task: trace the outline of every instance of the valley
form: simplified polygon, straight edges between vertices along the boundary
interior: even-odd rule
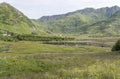
[[[120,61],[120,45],[118,40],[120,39],[120,7],[118,6],[109,7],[105,7],[97,9],[91,8],[87,8],[80,10],[79,10],[65,14],[49,16],[44,16],[38,19],[30,19],[20,11],[16,9],[16,8],[5,2],[4,3],[0,3],[0,79],[119,79],[120,77],[120,67],[119,69]],[[118,51],[112,51],[113,47],[117,47]]]

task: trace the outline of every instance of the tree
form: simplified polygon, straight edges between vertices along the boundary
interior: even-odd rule
[[[113,45],[112,51],[120,51],[120,40],[118,40],[114,46]]]

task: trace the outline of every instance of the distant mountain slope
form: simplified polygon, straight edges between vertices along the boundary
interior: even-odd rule
[[[74,11],[76,12],[71,12],[66,14],[60,15],[48,16],[44,16],[39,19],[39,22],[46,27],[44,28],[51,31],[51,32],[58,33],[68,33],[66,34],[70,33],[68,34],[72,33],[70,34],[75,33],[82,33],[80,34],[90,33],[89,29],[88,29],[90,25],[97,23],[97,22],[106,20],[116,13],[116,12],[120,10],[120,7],[116,6],[112,6],[114,7],[107,7],[98,9],[88,8],[82,10]]]
[[[78,10],[74,12],[70,12],[66,14],[58,15],[48,16],[44,16],[39,19],[39,20],[44,22],[45,21],[49,22],[61,19],[71,15],[78,14],[83,14],[87,16],[91,17],[95,19],[99,19],[97,18],[102,19],[104,19],[106,17],[110,17],[116,12],[120,10],[120,7],[116,6],[112,6],[114,7],[107,7],[98,9],[90,8],[86,8],[82,10]]]
[[[0,29],[3,30],[4,30],[16,33],[25,34],[29,34],[33,31],[34,25],[31,21],[30,19],[29,19],[22,13],[7,3],[3,2],[5,3],[0,3]]]
[[[35,26],[35,30],[36,31],[32,32],[42,36],[43,34],[43,36],[54,35],[52,33],[45,29],[44,25],[42,25],[39,21],[35,19],[31,19],[32,22]]]
[[[107,7],[98,9],[88,8],[81,10],[76,11],[61,15],[48,16],[44,16],[37,20],[31,20],[22,13],[15,8],[10,5],[6,3],[1,3],[0,6],[0,33],[2,33],[5,31],[14,32],[12,33],[27,34],[31,34],[48,35],[66,34],[82,34],[99,35],[120,35],[120,7],[116,6],[111,7]]]
[[[112,16],[106,20],[95,23],[91,25],[86,29],[87,33],[92,34],[97,34],[110,35],[120,35],[120,11],[117,12]]]

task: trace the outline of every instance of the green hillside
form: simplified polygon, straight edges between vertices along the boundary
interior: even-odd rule
[[[110,21],[114,21],[114,25],[116,22],[116,21],[112,19],[109,20],[109,18],[113,16],[116,12],[120,10],[120,8],[118,6],[115,6],[111,7],[107,7],[98,9],[88,8],[82,10],[74,11],[76,12],[71,12],[66,14],[60,15],[48,16],[44,16],[39,19],[39,23],[45,26],[43,28],[50,31],[51,32],[56,33],[71,34],[76,34],[74,33],[81,34],[90,34],[88,33],[92,34],[96,33],[100,34],[103,33],[101,34],[105,33],[102,31],[106,30],[103,28],[107,28],[107,26],[103,27],[105,26],[102,26],[103,25]],[[116,33],[116,29],[118,28],[114,29],[112,33],[110,33],[114,35]],[[102,27],[97,27],[95,26],[96,24],[101,25],[101,26]],[[110,32],[110,29],[107,30]],[[101,23],[102,21],[102,25]],[[106,32],[105,34],[107,34]]]
[[[92,34],[101,34],[110,36],[113,35],[120,35],[120,11],[117,12],[111,17],[106,20],[95,23],[91,25],[86,29],[87,33]],[[89,30],[88,31],[88,29],[89,29]]]
[[[52,34],[47,31],[44,26],[43,24],[42,26],[41,22],[40,24],[38,20],[33,19],[31,20],[32,22],[35,26],[34,29],[35,27],[35,31],[32,32],[36,34],[38,35],[45,36],[51,36]]]
[[[8,31],[21,34],[30,34],[31,33],[34,26],[32,22],[30,21],[32,20],[30,20],[22,13],[7,3],[1,3],[0,6],[0,29],[6,31]]]
[[[18,10],[7,3],[1,3],[0,6],[0,33],[4,33],[4,31],[7,31],[20,34],[36,34],[46,36],[50,35],[51,36],[60,34],[81,34],[98,35],[109,35],[107,36],[114,35],[119,35],[120,31],[119,32],[120,20],[120,7],[116,6],[110,7],[101,8],[97,9],[90,8],[86,8],[82,10],[78,10],[73,12],[70,12],[66,14],[58,15],[48,16],[44,16],[37,20],[33,19],[31,20]]]

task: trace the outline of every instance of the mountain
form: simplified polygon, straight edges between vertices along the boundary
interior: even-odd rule
[[[117,12],[111,16],[111,17],[106,20],[95,23],[89,26],[86,30],[87,33],[90,34],[101,34],[110,36],[113,35],[120,35],[120,11]],[[88,29],[89,29],[89,30],[88,31]]]
[[[31,21],[31,20],[18,10],[12,6],[7,3],[3,2],[5,3],[0,3],[0,33],[4,31],[7,31],[15,33],[24,34],[31,34],[33,31],[34,28],[35,30],[34,25]]]
[[[46,16],[44,16],[37,20],[33,19],[32,20],[30,19],[21,12],[12,6],[5,2],[0,4],[0,33],[3,33],[7,31],[20,34],[31,34],[48,35],[65,34],[81,34],[98,35],[119,35],[120,33],[120,7],[116,6],[110,7],[106,7],[97,9],[91,8],[87,8],[80,10],[75,11],[60,15]]]
[[[103,20],[103,24],[104,22],[106,25],[106,21],[114,15],[115,16],[114,14],[119,11],[120,11],[120,7],[116,6],[112,6],[114,7],[106,7],[97,9],[91,8],[86,8],[82,10],[78,10],[74,12],[70,12],[66,14],[58,15],[48,16],[44,16],[39,19],[38,20],[41,25],[45,25],[44,26],[45,29],[55,33],[71,34],[75,33],[86,34],[90,33],[93,34],[90,32],[97,31],[93,33],[95,33],[102,30],[102,28],[104,28],[104,26],[102,27],[97,28],[99,29],[94,29],[96,28],[95,25],[96,24],[98,23],[99,25]]]

